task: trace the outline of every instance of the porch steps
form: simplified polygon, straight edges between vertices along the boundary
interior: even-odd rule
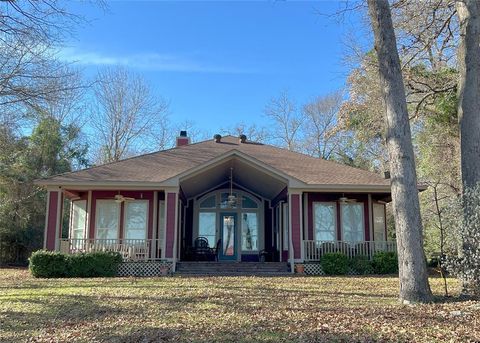
[[[176,275],[193,276],[272,276],[291,275],[289,265],[284,262],[178,262],[176,265]]]

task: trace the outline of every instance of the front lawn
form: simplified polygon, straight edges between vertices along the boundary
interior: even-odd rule
[[[403,306],[397,303],[398,278],[391,277],[195,277],[84,279],[33,279],[26,270],[0,269],[0,342],[152,342],[177,341],[200,342],[266,342],[379,341],[459,342],[480,340],[480,302],[439,302],[431,305]],[[434,293],[439,296],[442,292],[441,280],[435,278],[430,280]],[[450,288],[455,289],[456,281],[450,280]]]

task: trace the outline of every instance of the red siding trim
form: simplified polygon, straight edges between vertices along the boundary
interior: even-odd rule
[[[294,258],[296,259],[301,258],[301,220],[300,215],[301,217],[300,208],[300,194],[291,194],[291,222],[292,238],[292,242],[294,253]]]
[[[366,201],[364,201],[364,227],[365,233],[364,238],[365,236],[365,241],[370,241],[370,222],[369,218],[370,218],[369,208],[368,197]],[[373,212],[373,207],[372,210]]]
[[[308,240],[314,240],[314,229],[313,210],[313,203],[311,199],[311,198],[310,194],[308,197],[307,204],[307,219],[308,217],[307,232]]]
[[[384,226],[385,234],[385,238],[386,242],[388,240],[387,229],[387,213],[386,206],[387,205],[383,204],[384,208]]]
[[[55,250],[56,233],[57,219],[58,203],[59,191],[51,191],[49,197],[48,211],[47,216],[48,216],[47,221],[46,245],[46,250]]]
[[[175,236],[175,224],[176,200],[176,193],[167,193],[166,198],[166,208],[167,206],[166,215],[166,239],[165,258],[173,258],[173,251]]]
[[[342,239],[342,233],[341,226],[342,228],[341,210],[341,206],[340,202],[338,202],[336,203],[337,207],[337,219],[336,223],[337,227],[337,240],[341,241]]]

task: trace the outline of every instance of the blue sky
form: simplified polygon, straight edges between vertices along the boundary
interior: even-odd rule
[[[92,21],[78,30],[75,38],[68,42],[62,54],[65,59],[77,61],[92,76],[99,67],[106,65],[125,65],[144,75],[154,87],[156,92],[169,100],[172,120],[176,122],[192,121],[201,129],[210,132],[215,132],[239,122],[266,124],[262,111],[268,100],[285,89],[300,103],[318,95],[324,94],[344,87],[348,70],[342,60],[346,48],[344,43],[347,33],[360,27],[357,14],[350,14],[345,22],[341,23],[318,13],[332,13],[342,5],[338,2],[161,2],[151,1],[147,2],[110,2],[108,12],[76,2],[74,10],[84,15]]]

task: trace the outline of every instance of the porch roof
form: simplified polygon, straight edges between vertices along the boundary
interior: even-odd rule
[[[130,184],[136,183],[160,186],[166,181],[195,170],[224,155],[236,151],[251,158],[259,163],[269,167],[280,174],[288,176],[306,186],[319,185],[330,187],[357,187],[389,189],[390,182],[377,174],[331,161],[316,158],[270,145],[254,142],[248,142],[241,143],[237,137],[227,136],[222,138],[220,143],[210,140],[134,157],[115,162],[89,168],[78,171],[61,174],[48,178],[38,180],[36,184],[45,185],[72,185],[93,184],[104,185],[121,183]]]

